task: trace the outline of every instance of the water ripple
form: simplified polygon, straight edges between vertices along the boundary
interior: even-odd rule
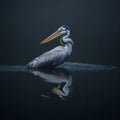
[[[65,69],[69,71],[97,71],[95,72],[100,71],[104,71],[113,70],[117,70],[119,69],[115,66],[108,66],[104,65],[92,64],[81,63],[75,62],[65,62],[65,63],[57,67],[57,68],[61,68]],[[5,72],[9,71],[14,72],[28,72],[29,71],[26,67],[25,65],[0,65],[0,71]]]

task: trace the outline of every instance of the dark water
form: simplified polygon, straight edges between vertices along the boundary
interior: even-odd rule
[[[0,102],[1,118],[4,119],[12,118],[13,119],[70,119],[68,118],[77,119],[110,119],[114,119],[119,117],[120,107],[120,86],[119,82],[120,78],[120,72],[118,68],[114,66],[107,67],[109,66],[89,64],[68,62],[57,68],[53,69],[35,70],[26,70],[25,66],[19,65],[14,66],[6,65],[0,65],[0,91],[1,98]]]

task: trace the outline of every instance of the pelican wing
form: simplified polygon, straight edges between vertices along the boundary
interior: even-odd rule
[[[51,67],[61,64],[67,59],[67,55],[64,50],[64,47],[60,46],[59,46],[55,48],[50,51],[46,52],[40,56],[36,58],[32,61],[29,63],[28,63],[27,67],[30,68],[36,68],[47,67]]]

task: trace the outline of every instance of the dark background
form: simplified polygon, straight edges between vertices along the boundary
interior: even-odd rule
[[[26,64],[34,58],[38,56],[44,52],[51,49],[56,46],[60,42],[55,41],[45,45],[40,46],[39,42],[56,30],[60,26],[64,24],[68,25],[71,29],[71,38],[73,39],[74,43],[73,53],[70,59],[70,61],[98,64],[114,65],[119,66],[120,57],[119,56],[120,46],[119,48],[120,34],[120,14],[119,12],[120,8],[120,4],[119,0],[59,0],[61,1],[54,0],[50,1],[42,0],[24,0],[26,1],[17,0],[7,1],[1,0],[0,3],[0,64],[7,64],[11,65],[22,64]]]
[[[56,40],[45,45],[38,44],[45,38],[52,33],[59,27],[64,24],[68,25],[71,29],[71,37],[74,42],[74,46],[72,55],[69,60],[72,61],[85,63],[100,64],[120,66],[120,52],[120,46],[119,48],[120,40],[120,4],[119,0],[23,0],[0,0],[0,65],[25,65],[34,58],[58,45],[59,41]],[[48,101],[40,98],[41,91],[47,90],[46,87],[50,87],[48,83],[43,83],[42,78],[38,78],[28,73],[7,72],[0,74],[0,91],[1,96],[0,101],[1,114],[4,118],[31,119],[40,119],[49,118],[56,119],[66,119],[70,118],[77,119],[77,117],[81,118],[88,119],[95,117],[95,120],[102,119],[114,119],[120,116],[120,86],[119,82],[120,78],[119,72],[114,72],[109,71],[105,72],[87,72],[78,71],[72,72],[73,82],[72,84],[73,88],[73,92],[70,100],[66,102],[59,101],[55,100]]]

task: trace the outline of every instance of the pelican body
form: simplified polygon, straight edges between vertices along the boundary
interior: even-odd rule
[[[72,50],[73,42],[71,38],[70,37],[70,30],[68,26],[64,25],[62,25],[62,26],[58,28],[56,32],[55,32],[40,43],[40,44],[44,44],[51,41],[52,40],[58,37],[60,37],[60,43],[61,45],[56,47],[53,49],[44,53],[38,57],[34,59],[29,63],[27,64],[27,68],[35,69],[44,68],[48,68],[57,66],[61,64],[68,59],[71,54]]]

